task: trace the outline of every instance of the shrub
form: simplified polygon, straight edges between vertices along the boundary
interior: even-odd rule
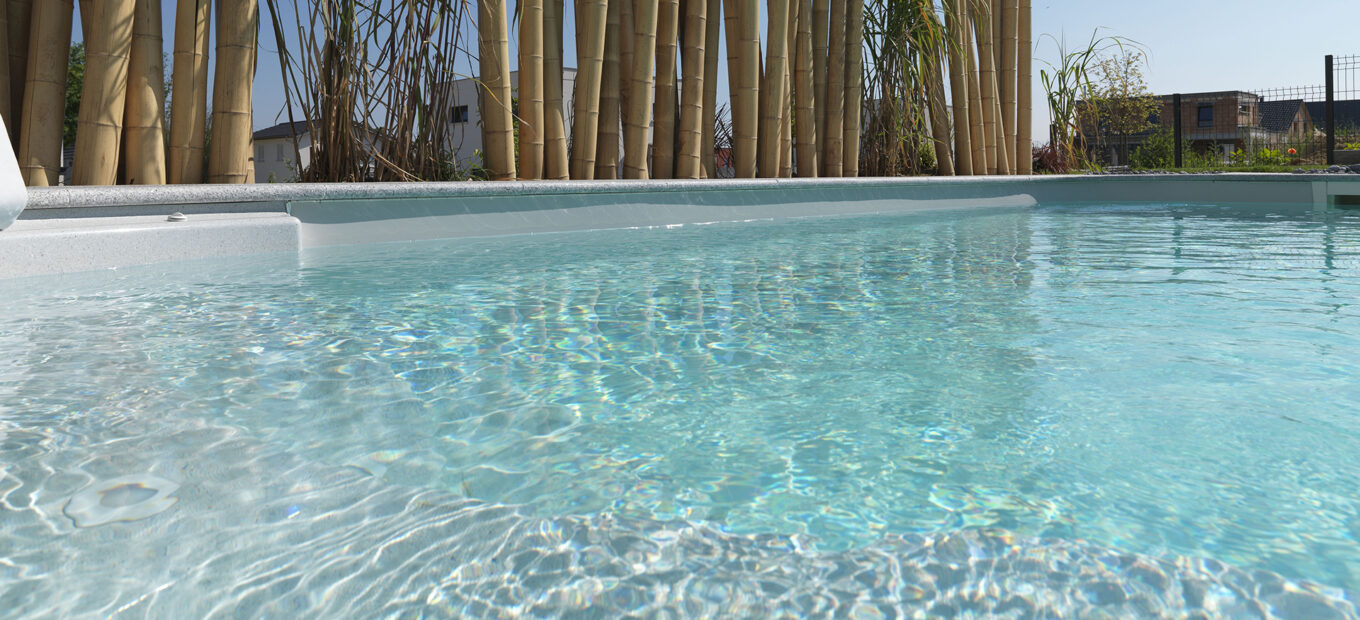
[[[1262,148],[1255,153],[1251,159],[1251,164],[1258,166],[1268,166],[1287,165],[1289,162],[1289,157],[1279,149]]]
[[[1066,158],[1059,147],[1050,142],[1033,148],[1033,169],[1037,174],[1042,172],[1061,174],[1069,172],[1069,166]]]
[[[1133,168],[1144,169],[1170,168],[1174,166],[1174,139],[1171,130],[1162,129],[1149,136],[1145,141],[1130,157],[1130,163]]]

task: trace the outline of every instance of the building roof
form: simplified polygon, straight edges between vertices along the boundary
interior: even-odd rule
[[[1285,132],[1289,130],[1303,105],[1303,99],[1292,99],[1276,101],[1263,101],[1258,103],[1258,125],[1264,130],[1277,132]]]
[[[1231,90],[1227,91],[1210,91],[1202,92],[1180,93],[1183,104],[1197,100],[1214,99],[1222,99],[1227,97],[1248,98],[1259,98],[1259,95],[1250,92],[1238,90]],[[1157,96],[1164,101],[1172,101],[1174,94],[1166,94]]]
[[[1342,100],[1334,102],[1336,118],[1336,126],[1340,128],[1348,126],[1360,129],[1360,100]],[[1319,128],[1325,123],[1325,102],[1319,101],[1309,101],[1305,105],[1310,115]]]
[[[308,133],[306,121],[297,121],[291,124],[286,122],[267,128],[255,131],[252,138],[258,140],[265,139],[291,138],[295,135],[303,135]]]

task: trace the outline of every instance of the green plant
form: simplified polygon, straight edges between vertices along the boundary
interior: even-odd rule
[[[920,174],[936,167],[928,115],[929,64],[937,61],[951,42],[931,0],[867,0],[864,10],[864,41],[866,61],[862,66],[865,92],[870,99],[865,111],[860,172],[865,175],[884,176]]]
[[[1121,153],[1121,160],[1128,161],[1129,137],[1151,129],[1155,126],[1149,119],[1161,106],[1161,102],[1147,90],[1141,67],[1145,62],[1145,54],[1140,50],[1126,50],[1121,48],[1117,53],[1101,57],[1094,68],[1097,77],[1091,99],[1086,101],[1082,111],[1089,121],[1082,126],[1094,126],[1099,141],[1103,143],[1107,136],[1115,137]]]
[[[454,0],[265,0],[279,55],[287,120],[303,120],[312,139],[311,163],[300,173],[302,181],[435,180],[447,174],[444,153],[450,141],[454,90],[447,85],[455,76],[464,51],[459,38],[469,17],[469,5]]]
[[[1174,167],[1174,137],[1172,131],[1165,129],[1161,129],[1148,137],[1130,156],[1130,165],[1137,169],[1162,169]]]
[[[1090,75],[1098,64],[1103,53],[1113,48],[1123,50],[1125,45],[1137,45],[1136,42],[1120,37],[1097,37],[1098,30],[1093,32],[1085,49],[1068,50],[1065,38],[1052,38],[1058,49],[1058,61],[1056,65],[1042,60],[1049,68],[1040,70],[1040,77],[1045,90],[1050,114],[1050,141],[1059,154],[1066,160],[1065,167],[1094,166],[1077,146],[1079,142],[1084,142],[1083,121],[1097,120],[1089,115],[1089,104],[1084,104],[1098,98],[1097,88]],[[1081,111],[1085,105],[1088,112]]]
[[[1289,163],[1289,157],[1279,149],[1261,148],[1251,157],[1250,164],[1256,166],[1262,166],[1285,165]]]

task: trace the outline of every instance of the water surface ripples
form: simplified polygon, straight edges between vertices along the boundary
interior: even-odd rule
[[[818,219],[357,247],[0,283],[0,342],[11,355],[0,366],[0,606],[37,615],[184,614],[518,614],[522,613],[855,614],[878,612],[1034,616],[1354,614],[1350,593],[1360,586],[1360,428],[1356,423],[1360,353],[1360,217],[1265,208],[1081,205],[963,214]],[[77,528],[61,509],[82,488],[135,473],[180,484],[175,505],[141,521]]]

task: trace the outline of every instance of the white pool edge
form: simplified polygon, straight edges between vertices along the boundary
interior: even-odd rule
[[[304,248],[330,245],[538,233],[815,216],[1012,207],[1082,202],[1230,203],[1291,205],[1301,209],[1326,210],[1341,196],[1360,199],[1360,175],[1227,174],[1171,175],[635,181],[586,181],[214,185],[32,188],[27,191],[27,207],[12,226],[0,233],[0,279],[173,261],[270,252],[296,252]],[[170,222],[165,218],[174,211],[186,214],[186,221]]]

